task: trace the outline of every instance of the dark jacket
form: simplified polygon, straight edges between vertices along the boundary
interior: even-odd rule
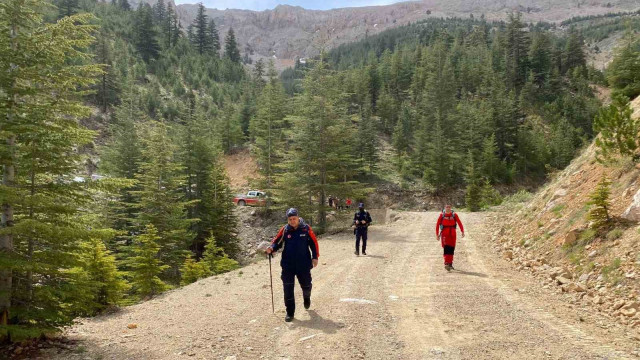
[[[273,238],[271,247],[276,251],[283,248],[282,253],[281,264],[282,268],[293,271],[300,271],[312,269],[312,259],[318,259],[319,255],[319,249],[317,239],[311,227],[301,220],[297,230],[287,224],[280,229],[277,235]]]
[[[363,228],[365,229],[371,224],[372,220],[371,216],[370,216],[369,212],[363,210],[355,213],[353,222],[356,227],[359,228]],[[364,220],[366,222],[364,225],[360,222]]]

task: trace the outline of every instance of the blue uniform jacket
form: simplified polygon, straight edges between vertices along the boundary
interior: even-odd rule
[[[301,221],[297,229],[294,229],[288,224],[282,227],[272,241],[271,247],[276,251],[283,248],[282,252],[281,265],[283,269],[294,271],[307,271],[313,267],[311,260],[319,258],[319,249],[317,239],[311,227],[300,219]]]

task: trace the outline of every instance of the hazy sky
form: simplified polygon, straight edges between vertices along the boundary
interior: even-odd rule
[[[326,10],[334,8],[367,6],[378,5],[386,5],[402,1],[403,0],[201,0],[201,2],[208,8],[227,9],[225,8],[242,9],[259,10],[272,9],[279,4],[285,4],[299,6],[308,9]],[[176,4],[193,3],[198,3],[200,0],[174,0]]]

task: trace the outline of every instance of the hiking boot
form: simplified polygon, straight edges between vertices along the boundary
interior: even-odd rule
[[[292,321],[294,317],[295,316],[287,314],[285,317],[285,322],[292,322]]]
[[[365,256],[368,254],[363,250],[362,255]]]
[[[311,304],[311,300],[309,296],[308,298],[304,298],[304,308],[308,310],[309,309]]]
[[[455,270],[454,266],[452,265],[454,264],[449,264],[449,265],[451,269],[451,270]]]
[[[449,273],[451,271],[452,267],[451,265],[447,264],[443,267],[445,267],[445,271],[446,269]]]
[[[354,254],[358,256],[360,255],[359,252],[359,250],[355,250]]]

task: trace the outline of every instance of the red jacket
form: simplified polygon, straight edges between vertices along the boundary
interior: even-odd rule
[[[457,214],[452,211],[452,213],[448,214],[441,213],[438,219],[436,226],[436,235],[441,235],[442,246],[456,246],[456,225],[460,227],[461,232],[465,233],[464,232],[463,224],[461,222]],[[442,226],[442,233],[441,231]]]

